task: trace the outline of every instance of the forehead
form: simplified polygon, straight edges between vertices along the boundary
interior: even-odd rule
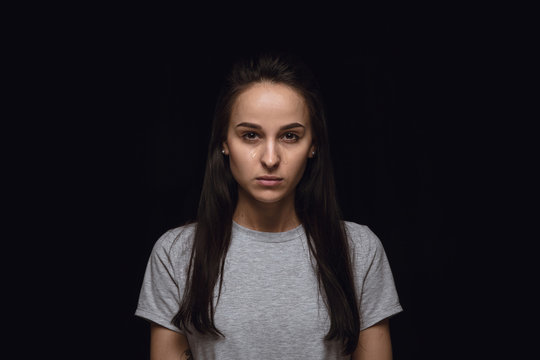
[[[232,107],[230,123],[232,125],[245,121],[256,122],[261,126],[282,125],[288,122],[297,122],[308,125],[309,119],[308,110],[303,97],[294,89],[286,85],[267,82],[263,82],[254,84],[240,94],[237,98]]]

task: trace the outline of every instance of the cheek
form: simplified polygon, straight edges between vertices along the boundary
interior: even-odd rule
[[[259,149],[236,147],[238,146],[231,146],[229,156],[231,168],[233,175],[238,180],[242,180],[237,177],[242,177],[251,173],[256,165],[257,161],[257,156],[259,153]]]
[[[298,167],[298,177],[302,177],[306,167],[307,163],[307,159],[305,158],[303,158]]]
[[[247,148],[239,147],[234,149],[231,153],[232,157],[239,167],[244,167],[248,168],[252,166],[257,161],[257,157],[260,153],[260,149],[251,147]]]
[[[289,157],[288,162],[287,164],[290,170],[291,171],[295,173],[295,177],[301,178],[305,169],[305,167],[307,163],[307,157],[304,153],[300,153],[293,157]]]
[[[248,160],[254,160],[257,155],[258,151],[257,149],[253,149],[249,151],[248,156]]]

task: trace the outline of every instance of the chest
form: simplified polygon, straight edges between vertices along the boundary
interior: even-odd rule
[[[214,319],[216,325],[225,335],[234,338],[238,333],[244,342],[247,337],[260,342],[270,333],[281,334],[281,341],[286,341],[291,337],[297,340],[300,333],[324,337],[329,327],[328,313],[318,290],[315,269],[311,262],[307,245],[301,238],[287,243],[232,243],[228,253],[225,265],[222,292],[217,305]],[[215,299],[217,301],[218,288],[216,286]]]

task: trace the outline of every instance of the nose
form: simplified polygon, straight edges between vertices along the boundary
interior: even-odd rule
[[[269,169],[271,169],[275,168],[279,165],[280,159],[279,150],[274,141],[269,141],[265,146],[263,153],[261,156],[261,162],[263,166]]]

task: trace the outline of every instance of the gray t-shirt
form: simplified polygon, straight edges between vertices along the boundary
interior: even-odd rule
[[[323,300],[318,291],[315,269],[302,225],[289,231],[276,233],[260,232],[243,227],[234,222],[230,247],[226,257],[222,293],[215,309],[214,321],[217,328],[224,334],[226,338],[216,338],[201,335],[190,326],[191,335],[171,324],[172,319],[178,311],[184,289],[195,224],[185,226],[170,230],[158,239],[153,248],[146,270],[135,315],[187,336],[194,359],[343,359],[340,342],[323,340],[330,327],[330,319]],[[352,253],[353,268],[359,307],[361,331],[388,317],[402,311],[390,267],[381,242],[368,227],[351,222],[345,222]],[[214,294],[214,305],[217,298],[219,285],[219,279]]]

